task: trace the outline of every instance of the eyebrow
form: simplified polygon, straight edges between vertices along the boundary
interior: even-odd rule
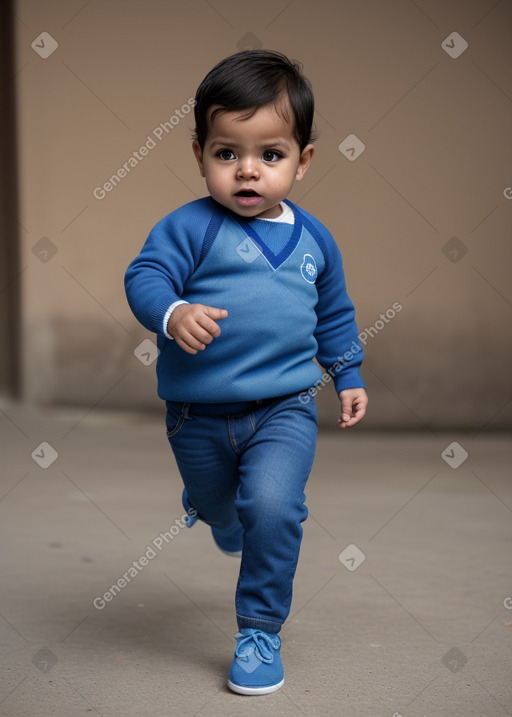
[[[285,148],[290,149],[289,143],[283,138],[271,138],[263,142],[257,144],[257,149],[262,149],[270,147],[275,147],[280,146]],[[212,144],[213,146],[218,145],[225,147],[234,148],[238,148],[240,144],[231,140],[220,137],[214,140]]]

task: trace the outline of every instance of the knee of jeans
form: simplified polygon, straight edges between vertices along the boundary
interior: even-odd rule
[[[222,529],[230,527],[237,518],[238,514],[232,499],[226,501],[222,504],[213,503],[207,499],[195,501],[195,504],[192,500],[191,503],[196,510],[198,518],[207,525]]]
[[[254,526],[276,526],[290,524],[295,525],[304,521],[308,515],[308,510],[304,502],[305,498],[304,494],[295,498],[285,494],[280,497],[263,492],[257,492],[249,497],[238,496],[235,504],[242,524],[247,528]]]

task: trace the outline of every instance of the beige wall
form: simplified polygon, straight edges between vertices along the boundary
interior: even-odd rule
[[[404,308],[368,341],[364,371],[372,403],[366,426],[440,429],[502,427],[510,423],[512,394],[510,336],[512,297],[510,277],[512,200],[504,195],[512,183],[512,42],[512,2],[488,0],[315,0],[260,0],[257,5],[224,0],[178,2],[121,0],[20,0],[16,4],[17,76],[19,139],[21,278],[24,398],[40,404],[67,403],[101,407],[156,407],[154,366],[146,367],[132,353],[148,334],[129,313],[123,290],[123,272],[156,221],[178,206],[206,193],[190,151],[191,115],[180,121],[102,201],[93,196],[94,188],[103,184],[146,141],[146,137],[193,96],[199,81],[216,61],[244,46],[258,43],[302,61],[316,92],[319,137],[314,165],[290,197],[318,216],[339,240],[360,329],[370,328],[397,301]],[[367,148],[351,162],[337,148],[348,134],[355,134]],[[43,31],[51,34],[59,47],[45,60],[30,45]],[[440,44],[455,30],[470,44],[456,60]],[[319,396],[323,418],[335,424],[336,398],[330,385]],[[43,37],[40,52],[50,47]]]

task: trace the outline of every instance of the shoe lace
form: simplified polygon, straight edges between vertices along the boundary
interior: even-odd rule
[[[255,643],[259,658],[265,663],[271,663],[273,660],[274,651],[274,646],[269,636],[264,631],[257,631],[253,633],[239,638],[235,651],[235,657],[242,657],[243,650],[248,647],[251,643]]]

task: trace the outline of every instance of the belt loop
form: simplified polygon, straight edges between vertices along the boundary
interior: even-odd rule
[[[191,404],[192,403],[188,403],[184,402],[182,408],[182,417],[183,415],[184,419],[188,419],[189,417],[189,411]]]

